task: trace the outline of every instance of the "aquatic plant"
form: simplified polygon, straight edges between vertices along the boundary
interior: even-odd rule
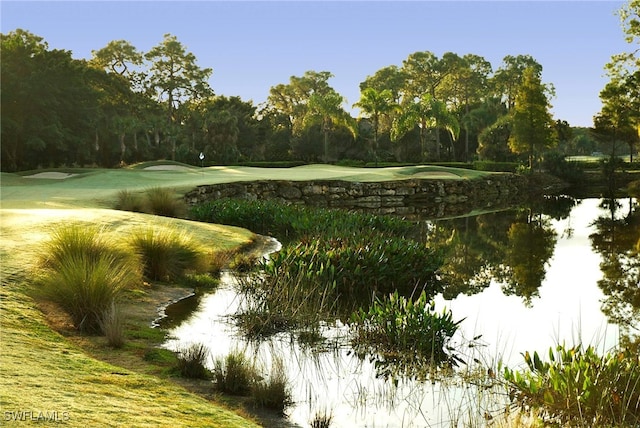
[[[568,426],[637,426],[640,422],[640,356],[627,350],[613,351],[600,356],[592,346],[585,348],[578,346],[569,348],[559,344],[555,349],[549,348],[549,362],[543,362],[537,352],[523,354],[527,368],[523,371],[504,368],[504,378],[508,385],[512,402],[524,409],[535,409],[542,420],[549,423],[557,423]]]
[[[355,352],[362,357],[373,354],[382,374],[395,376],[398,372],[403,375],[410,375],[406,369],[412,369],[457,364],[459,359],[448,345],[462,320],[454,321],[451,311],[444,310],[440,313],[436,313],[434,303],[429,300],[425,292],[421,293],[417,299],[407,298],[395,292],[384,298],[377,298],[367,310],[362,308],[351,315],[350,327],[354,335],[353,344]]]

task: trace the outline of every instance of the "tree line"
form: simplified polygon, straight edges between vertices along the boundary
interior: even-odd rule
[[[360,117],[352,118],[345,100],[328,82],[333,76],[329,71],[310,71],[271,87],[266,103],[256,106],[235,96],[216,95],[207,81],[214,71],[198,65],[197,60],[175,36],[166,33],[162,41],[145,54],[125,40],[113,41],[86,60],[73,59],[70,51],[50,49],[44,39],[22,29],[1,35],[2,171],[14,171],[41,167],[98,165],[108,167],[148,160],[169,159],[199,165],[199,153],[204,154],[208,165],[255,161],[337,162],[345,159],[366,162],[402,162],[491,160],[536,162],[545,151],[555,148],[565,153],[586,154],[597,149],[602,142],[627,142],[630,152],[637,140],[638,112],[638,61],[634,53],[614,58],[608,70],[613,78],[601,95],[604,106],[589,132],[573,129],[566,121],[554,120],[549,110],[554,91],[553,85],[542,81],[542,66],[530,55],[506,56],[496,70],[481,55],[446,53],[439,57],[430,51],[414,52],[399,65],[384,67],[360,82],[360,98],[352,107],[359,108]],[[630,2],[623,23],[637,17],[637,0]],[[637,27],[627,23],[628,32],[637,38]],[[635,60],[635,73],[627,66]]]

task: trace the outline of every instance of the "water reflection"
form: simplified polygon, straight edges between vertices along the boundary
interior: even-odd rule
[[[471,295],[481,292],[489,286],[492,280],[501,283],[504,294],[520,296],[527,307],[531,305],[533,298],[539,297],[539,289],[545,278],[547,268],[554,251],[558,235],[551,221],[567,218],[577,202],[572,198],[564,196],[546,198],[543,203],[502,212],[437,222],[435,229],[429,239],[430,244],[446,248],[445,264],[442,269],[442,278],[446,285],[443,295],[449,301],[460,294]],[[564,232],[571,234],[570,230]]]
[[[282,359],[292,382],[295,404],[289,413],[289,421],[305,427],[317,412],[333,413],[333,427],[387,426],[391,427],[463,425],[469,419],[477,426],[503,410],[507,399],[493,382],[492,374],[501,359],[512,367],[522,362],[520,353],[526,350],[544,353],[556,343],[595,345],[599,349],[607,350],[619,342],[618,328],[608,322],[620,323],[622,340],[636,343],[640,317],[640,210],[636,200],[576,200],[561,196],[536,205],[477,216],[425,223],[423,232],[429,246],[445,247],[448,254],[440,275],[446,289],[436,299],[436,309],[450,308],[455,320],[465,319],[452,345],[468,364],[452,370],[449,378],[429,377],[423,382],[405,377],[391,376],[395,381],[387,381],[375,358],[358,358],[351,349],[348,328],[338,323],[322,323],[318,329],[324,340],[317,342],[300,342],[295,334],[279,333],[263,341],[246,341],[228,321],[242,306],[231,284],[233,278],[225,276],[227,284],[214,294],[202,297],[197,312],[171,332],[175,339],[165,345],[174,350],[183,342],[203,342],[211,348],[213,359],[227,354],[230,350],[241,349],[267,370],[274,358]]]
[[[637,349],[639,339],[640,327],[640,211],[637,200],[630,198],[628,200],[604,199],[601,203],[602,214],[597,217],[593,223],[596,230],[590,237],[593,248],[601,257],[600,268],[604,276],[597,282],[605,297],[602,306],[602,310],[610,320],[622,326],[623,340],[630,345],[634,340]]]

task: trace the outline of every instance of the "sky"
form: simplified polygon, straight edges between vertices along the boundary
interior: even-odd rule
[[[400,65],[413,52],[430,51],[440,57],[446,52],[453,52],[461,56],[468,53],[482,56],[497,70],[506,55],[530,55],[543,66],[542,81],[554,85],[557,95],[551,101],[554,118],[567,121],[573,126],[593,126],[593,117],[602,109],[598,94],[608,81],[603,68],[614,54],[631,51],[615,13],[625,3],[621,1],[515,1],[324,1],[55,1],[2,1],[0,5],[0,27],[3,35],[19,28],[44,38],[50,49],[70,49],[74,58],[90,58],[92,50],[99,50],[114,40],[126,40],[143,53],[162,42],[164,34],[172,34],[196,57],[198,66],[214,69],[209,83],[217,95],[238,96],[257,105],[266,101],[271,87],[281,83],[288,83],[291,76],[301,76],[308,70],[331,72],[334,76],[328,83],[347,99],[346,108],[357,114],[351,107],[360,97],[359,84],[378,70],[389,65]]]

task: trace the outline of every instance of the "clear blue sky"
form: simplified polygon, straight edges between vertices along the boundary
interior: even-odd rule
[[[277,2],[157,1],[45,1],[2,1],[0,5],[2,34],[21,28],[44,38],[51,48],[71,50],[75,58],[91,58],[91,51],[105,47],[109,41],[124,39],[143,52],[160,43],[165,33],[172,33],[197,58],[199,66],[214,69],[210,84],[218,95],[237,96],[258,104],[265,101],[272,86],[288,82],[291,75],[301,76],[307,70],[328,71],[335,75],[329,83],[348,100],[349,106],[359,99],[359,83],[383,67],[401,64],[408,55],[417,51],[431,51],[439,56],[448,51],[463,55],[469,53],[484,56],[496,70],[506,55],[530,54],[543,66],[543,81],[555,85],[557,98],[552,99],[554,118],[566,120],[573,126],[592,126],[592,117],[602,108],[597,94],[607,82],[603,68],[613,54],[631,50],[624,40],[618,17],[613,13],[623,5],[622,1],[497,1],[398,2],[384,1],[322,2],[300,1]]]

